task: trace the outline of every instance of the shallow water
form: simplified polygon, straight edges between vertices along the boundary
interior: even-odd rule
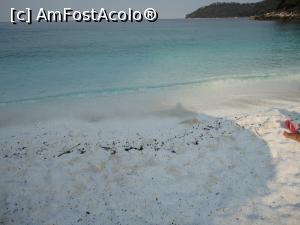
[[[101,23],[36,24],[30,25],[14,25],[7,23],[0,23],[0,102],[1,106],[13,103],[32,102],[42,102],[48,99],[68,99],[80,96],[88,97],[96,95],[129,92],[138,93],[142,90],[149,89],[157,90],[180,86],[185,87],[201,84],[209,85],[213,81],[237,79],[259,79],[267,77],[284,77],[288,75],[300,76],[300,25],[293,23],[281,23],[269,21],[252,21],[245,19],[207,19],[203,20],[162,20],[156,23],[115,24]]]

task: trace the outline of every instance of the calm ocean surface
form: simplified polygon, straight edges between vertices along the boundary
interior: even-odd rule
[[[0,104],[6,104],[33,101],[42,101],[46,99],[75,97],[80,95],[120,93],[129,91],[138,92],[142,89],[156,89],[178,86],[196,85],[200,83],[228,79],[256,79],[275,76],[300,75],[300,24],[290,23],[248,21],[247,19],[213,19],[209,20],[162,20],[156,23],[137,23],[133,24],[125,23],[84,23],[15,25],[0,22]]]

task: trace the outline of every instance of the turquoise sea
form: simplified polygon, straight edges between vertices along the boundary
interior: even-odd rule
[[[83,96],[129,92],[138,92],[147,89],[156,89],[180,86],[195,85],[218,80],[235,79],[257,79],[275,76],[300,75],[300,23],[283,23],[271,21],[251,21],[247,19],[198,19],[196,20],[160,20],[155,23],[82,23],[49,24],[45,23],[28,25],[0,23],[0,104],[5,105],[15,103],[42,101],[49,99],[64,98]]]

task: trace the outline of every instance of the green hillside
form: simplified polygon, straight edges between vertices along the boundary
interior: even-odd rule
[[[299,13],[300,9],[300,0],[284,0],[280,1],[280,2],[278,6],[278,10],[293,11],[298,11]]]
[[[230,17],[246,17],[263,15],[263,14],[271,12],[277,12],[284,11],[291,12],[300,11],[300,0],[265,0],[260,2],[254,3],[237,3],[233,2],[229,3],[220,2],[209,5],[198,9],[190,14],[186,15],[186,18],[214,18],[219,17],[223,18]]]

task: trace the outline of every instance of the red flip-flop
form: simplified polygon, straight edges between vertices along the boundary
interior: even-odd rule
[[[299,127],[290,120],[286,120],[284,124],[285,124],[285,128],[289,130],[290,130],[291,133],[296,134],[298,129],[296,128]]]

